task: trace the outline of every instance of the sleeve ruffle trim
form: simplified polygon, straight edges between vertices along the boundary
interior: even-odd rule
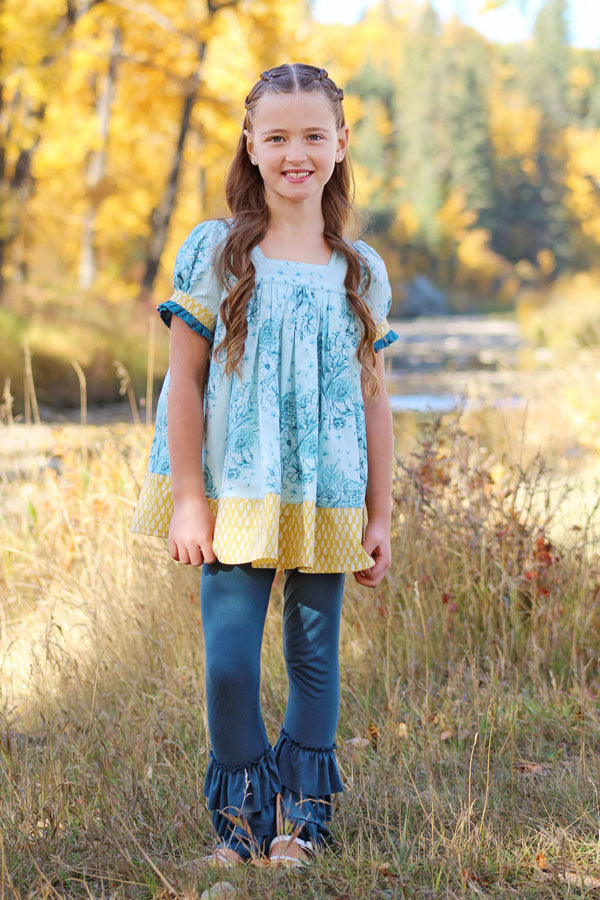
[[[225,765],[218,763],[211,749],[204,783],[203,792],[208,802],[208,810],[222,810],[227,809],[233,814],[257,812],[270,802],[275,795],[281,791],[281,783],[278,769],[274,756],[273,749],[270,745],[260,757],[248,763],[237,765]]]
[[[193,330],[206,338],[211,344],[213,340],[213,332],[181,305],[170,300],[158,305],[157,310],[162,320],[169,328],[171,324],[172,315],[177,315]]]
[[[323,748],[314,748],[298,743],[281,727],[280,736],[274,748],[274,755],[279,769],[282,785],[296,791],[302,790],[303,794],[313,797],[328,797],[333,793],[344,792],[335,755],[336,744]]]
[[[374,342],[373,347],[375,351],[377,351],[388,346],[398,339],[399,335],[392,329],[390,329],[385,336],[380,338]]]

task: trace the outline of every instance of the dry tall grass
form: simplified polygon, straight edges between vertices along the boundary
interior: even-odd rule
[[[541,897],[574,896],[577,884],[591,892],[600,873],[600,745],[598,699],[600,688],[600,558],[584,521],[574,524],[568,549],[550,537],[556,510],[544,502],[544,463],[538,455],[524,465],[497,456],[489,433],[486,452],[458,416],[421,417],[412,431],[399,419],[394,495],[392,568],[380,588],[370,592],[347,577],[341,638],[342,702],[338,733],[339,759],[346,790],[337,800],[333,827],[338,846],[304,873],[243,868],[226,874],[244,898]],[[208,750],[203,691],[203,657],[199,605],[200,572],[171,562],[162,541],[129,534],[128,525],[146,461],[150,431],[143,426],[3,428],[5,470],[2,477],[0,671],[0,897],[197,897],[217,877],[198,861],[214,840],[201,790]],[[287,688],[280,638],[282,584],[275,583],[263,647],[262,699],[267,730],[274,741],[284,712]],[[346,741],[358,735],[369,741],[362,751]]]

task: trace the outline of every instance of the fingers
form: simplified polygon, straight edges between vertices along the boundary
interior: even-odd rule
[[[178,543],[169,538],[168,544],[169,552],[172,558],[184,565],[201,566],[204,562],[213,563],[218,560],[212,548],[212,544],[204,544],[204,552],[202,546],[196,543]]]
[[[203,556],[201,546],[194,544],[188,548],[189,561],[192,566],[200,566],[203,561]]]
[[[181,542],[177,543],[174,539],[170,538],[168,540],[168,547],[170,556],[175,560],[183,564],[190,564],[190,554],[188,551],[188,546],[184,543]],[[196,555],[193,547],[190,547],[192,558]]]
[[[374,560],[374,565],[368,568],[359,571],[359,574],[365,578],[371,580],[373,579],[373,573],[377,574],[378,570],[379,556],[379,549],[377,546],[371,547],[363,544],[363,548],[368,555]]]
[[[187,546],[184,544],[180,544],[182,545],[178,545],[178,554],[179,560],[182,564],[186,565],[190,564],[190,558]]]
[[[359,573],[353,573],[355,578],[358,583],[364,586],[371,588],[375,588],[383,578],[383,574],[378,578],[374,579],[364,576]]]
[[[214,529],[214,518],[209,515],[206,519],[203,511],[199,511],[193,504],[187,507],[184,503],[180,510],[176,509],[171,520],[168,537],[168,544],[169,552],[172,558],[184,565],[201,566],[204,561],[215,562],[216,558],[212,546],[212,540]]]
[[[201,566],[204,560],[201,547],[197,544],[188,544],[179,544],[177,560],[184,565]]]
[[[389,567],[389,562],[388,564],[382,556],[376,559],[375,565],[368,569],[359,571],[353,573],[357,582],[368,587],[376,587],[384,577]]]

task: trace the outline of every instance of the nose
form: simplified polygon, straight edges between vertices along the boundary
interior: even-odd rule
[[[301,139],[289,141],[285,160],[292,164],[296,164],[305,161],[307,158],[306,150],[302,143]]]

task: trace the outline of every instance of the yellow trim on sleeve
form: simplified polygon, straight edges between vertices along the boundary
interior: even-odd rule
[[[376,341],[382,338],[385,338],[390,330],[390,326],[386,317],[383,320],[376,325],[376,334],[375,341]]]
[[[217,318],[217,314],[209,310],[195,298],[181,290],[175,290],[169,299],[171,301],[178,304],[188,311],[200,322],[207,327],[210,331],[214,331]]]

